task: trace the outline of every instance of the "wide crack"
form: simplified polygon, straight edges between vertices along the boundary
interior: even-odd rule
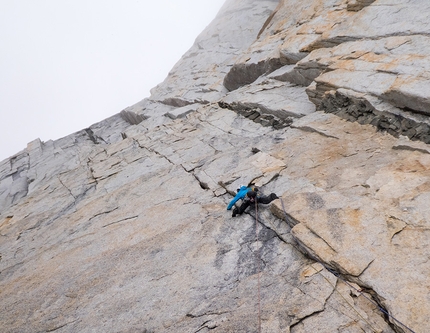
[[[359,277],[339,273],[333,266],[332,263],[328,263],[322,262],[316,258],[310,256],[305,247],[301,246],[297,239],[293,237],[297,243],[293,244],[287,241],[272,223],[269,223],[260,217],[258,217],[258,222],[264,227],[273,231],[277,239],[293,247],[306,258],[322,265],[329,273],[345,283],[351,288],[355,290],[358,294],[358,296],[365,296],[369,301],[375,305],[384,319],[385,322],[396,332],[402,333],[405,332],[402,328],[403,324],[399,322],[396,325],[397,320],[390,315],[388,311],[383,305],[380,296],[370,287],[363,284],[359,279]],[[296,326],[305,319],[324,311],[317,311],[307,316],[300,319],[301,320],[290,327],[290,331],[295,326]],[[256,219],[255,212],[251,211],[244,212]],[[359,286],[360,290],[358,290],[350,284],[354,283]],[[363,291],[370,295],[370,298],[363,295]],[[273,215],[274,218],[284,222],[285,221]],[[370,266],[372,262],[370,262],[366,269]],[[307,293],[301,290],[306,295]],[[326,301],[330,298],[329,296]],[[268,266],[270,270],[270,266]],[[335,289],[333,291],[334,294]]]

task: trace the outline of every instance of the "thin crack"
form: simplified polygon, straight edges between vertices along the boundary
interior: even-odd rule
[[[220,315],[229,313],[231,311],[222,311],[218,312],[212,312],[204,313],[199,315],[195,315],[191,313],[186,314],[186,317],[193,318],[201,318],[201,317],[214,315],[218,316]]]
[[[99,213],[90,218],[89,221],[90,221],[95,218],[101,215],[109,214],[110,213],[118,209],[120,207],[115,207],[115,208],[110,210]]]
[[[176,165],[175,163],[170,160],[167,156],[162,154],[156,150],[152,148],[147,148],[149,147],[141,146],[139,143],[139,147],[145,149],[146,149],[150,152],[154,153],[159,156],[167,160],[170,164],[175,165]]]
[[[75,321],[68,322],[66,323],[51,329],[46,330],[46,332],[53,332],[62,328],[77,321],[78,320],[73,320]]]
[[[165,274],[157,278],[152,279],[148,282],[157,281],[158,281],[166,277],[174,275],[176,272],[175,270],[174,272],[167,274]]]
[[[302,318],[298,318],[297,317],[298,321],[289,327],[290,331],[291,332],[295,326],[299,325],[301,323],[308,318],[312,317],[312,316],[316,315],[325,311],[325,308],[324,309],[320,310],[318,310]],[[325,304],[324,303],[324,308],[325,306]],[[306,292],[305,294],[307,295]]]
[[[61,176],[57,176],[58,179],[62,186],[67,189],[69,193],[74,199],[75,202],[76,200],[76,198],[71,191],[62,181],[60,177]]]
[[[309,126],[294,126],[294,124],[292,124],[291,127],[294,128],[301,130],[305,132],[314,133],[316,133],[328,138],[333,138],[338,140],[339,138],[325,133]]]
[[[133,219],[137,218],[140,215],[135,215],[137,216],[128,217],[118,221],[112,222],[102,226],[103,228],[111,225],[119,223]]]

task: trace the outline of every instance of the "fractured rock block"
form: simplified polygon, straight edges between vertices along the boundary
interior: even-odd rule
[[[194,103],[194,104],[181,107],[175,109],[171,111],[166,113],[166,117],[167,116],[172,119],[175,119],[184,117],[188,114],[197,110],[197,109],[202,105],[198,103]]]
[[[359,11],[364,8],[370,5],[376,1],[374,0],[348,0],[347,5],[347,10],[352,11]]]

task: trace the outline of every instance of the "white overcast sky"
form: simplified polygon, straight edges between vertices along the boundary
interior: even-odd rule
[[[192,45],[196,37],[213,19],[226,0],[9,0],[0,0],[0,161],[26,148],[28,142],[38,138],[45,141],[58,139],[96,123],[149,96],[149,90],[164,80],[171,68]]]

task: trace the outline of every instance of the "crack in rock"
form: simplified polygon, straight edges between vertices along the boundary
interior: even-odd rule
[[[212,315],[219,316],[225,314],[227,314],[231,312],[229,311],[220,311],[218,312],[211,312],[199,314],[194,314],[190,313],[186,314],[186,317],[193,318],[199,318],[207,316],[214,316]]]
[[[102,226],[103,228],[111,225],[119,223],[130,220],[135,219],[139,217],[139,215],[135,215],[137,216],[133,216],[129,217],[113,222],[107,224]]]
[[[74,320],[70,322],[68,322],[66,323],[55,327],[51,329],[47,329],[46,332],[52,332],[56,331],[60,329],[77,321],[79,320]]]
[[[100,140],[107,144],[107,143],[102,137],[95,135],[92,129],[91,128],[87,128],[83,130],[87,133],[87,134],[90,140],[95,144],[99,144],[100,143],[99,139]]]
[[[315,133],[319,134],[325,137],[330,138],[339,139],[339,137],[334,136],[327,134],[322,131],[321,131],[309,126],[294,126],[294,124],[292,124],[291,127],[294,128],[304,131],[304,132]]]
[[[314,312],[302,318],[299,318],[298,321],[289,327],[291,333],[296,326],[300,324],[305,320],[313,316],[323,312],[326,310],[324,309],[320,310],[317,310]]]
[[[90,221],[95,218],[102,215],[108,214],[118,209],[120,207],[116,207],[110,210],[99,213],[90,218],[89,221]]]

